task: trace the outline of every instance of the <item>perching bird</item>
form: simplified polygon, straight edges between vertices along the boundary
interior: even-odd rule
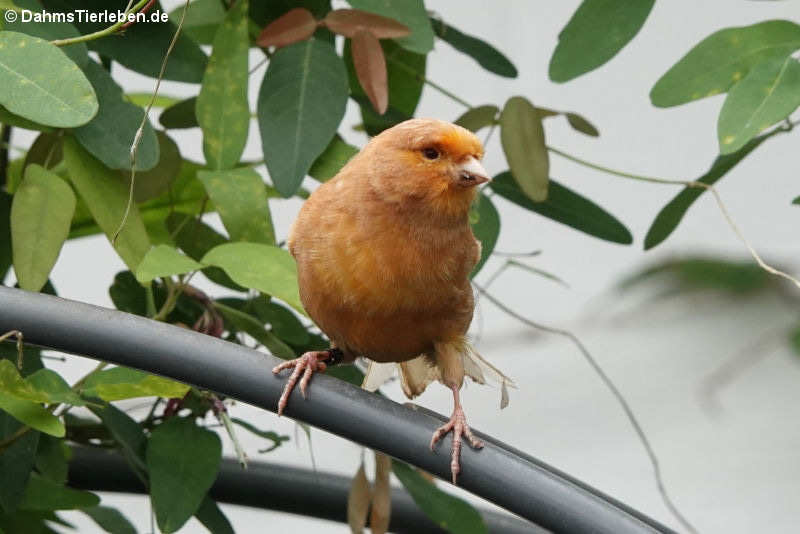
[[[329,181],[321,185],[305,202],[289,234],[289,250],[296,260],[301,300],[309,315],[330,339],[332,349],[312,352],[274,367],[273,372],[294,368],[277,407],[281,414],[298,379],[304,396],[313,372],[326,370],[326,366],[365,357],[372,361],[366,380],[374,390],[379,363],[398,362],[404,393],[411,398],[422,393],[431,380],[439,380],[454,392],[454,410],[450,420],[433,434],[431,449],[447,432],[454,431],[450,466],[454,484],[460,469],[459,461],[462,435],[474,449],[483,446],[468,427],[458,396],[465,374],[483,384],[485,370],[506,383],[511,382],[472,349],[465,336],[473,316],[474,300],[468,276],[480,257],[480,245],[470,229],[468,214],[479,185],[490,180],[481,163],[484,147],[474,134],[459,126],[433,119],[411,119],[377,135]]]

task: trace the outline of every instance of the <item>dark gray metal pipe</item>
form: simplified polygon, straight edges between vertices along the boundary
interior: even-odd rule
[[[22,331],[27,342],[143,370],[207,389],[274,412],[286,379],[272,375],[271,367],[280,361],[274,357],[185,329],[112,310],[41,294],[0,287],[0,332],[16,329]],[[607,534],[670,533],[670,529],[573,478],[482,434],[487,444],[480,452],[464,446],[459,486],[553,532]],[[450,477],[449,460],[450,438],[445,438],[435,454],[427,448],[431,434],[441,423],[440,419],[324,375],[316,376],[308,399],[304,401],[298,390],[290,397],[286,415],[417,466],[446,480]]]
[[[248,468],[244,471],[235,459],[224,459],[216,480],[210,490],[211,497],[218,502],[273,510],[347,523],[347,502],[351,481],[348,477],[263,462],[248,462]],[[145,487],[121,455],[113,451],[74,446],[69,466],[68,484],[72,487],[85,490],[130,493],[146,493]],[[397,534],[447,534],[423,513],[407,492],[393,487],[391,498],[392,505],[389,531]],[[547,531],[505,514],[478,509],[491,534],[547,534]]]

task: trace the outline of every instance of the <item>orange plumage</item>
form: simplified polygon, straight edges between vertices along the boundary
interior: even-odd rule
[[[387,130],[372,139],[332,180],[321,185],[305,202],[290,232],[289,250],[296,259],[301,300],[310,316],[330,339],[336,353],[346,362],[362,356],[376,362],[400,362],[404,390],[410,397],[419,394],[431,380],[438,379],[453,390],[456,404],[452,420],[435,435],[432,445],[446,432],[454,429],[453,478],[457,475],[460,435],[465,435],[474,447],[482,446],[467,428],[457,395],[466,372],[482,383],[481,370],[464,338],[473,315],[474,301],[468,275],[480,257],[480,245],[473,235],[467,217],[479,184],[489,180],[479,161],[483,155],[482,143],[468,130],[439,120],[412,119]],[[303,375],[300,386],[304,391],[312,372],[324,369],[331,351],[318,351],[276,367],[275,372],[294,366],[295,370],[279,407],[281,411],[295,382]]]

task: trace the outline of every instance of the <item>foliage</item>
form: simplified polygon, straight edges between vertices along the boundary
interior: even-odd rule
[[[518,68],[496,47],[447,23],[447,14],[430,16],[422,0],[348,0],[352,9],[331,10],[330,0],[287,2],[193,0],[162,77],[195,85],[195,96],[183,99],[159,94],[152,106],[162,109],[156,126],[144,114],[151,95],[126,91],[112,75],[114,62],[155,79],[184,11],[176,8],[168,22],[132,24],[119,39],[101,23],[7,23],[0,33],[0,134],[0,246],[0,283],[12,265],[22,289],[53,291],[47,280],[65,241],[102,232],[126,266],[108,290],[117,309],[188,327],[235,342],[264,347],[284,359],[327,344],[303,316],[293,261],[276,235],[269,204],[309,196],[304,184],[329,180],[358,151],[339,135],[348,100],[359,106],[363,129],[371,136],[414,115],[426,83],[469,108],[454,121],[473,131],[499,132],[508,166],[480,196],[469,217],[483,250],[476,275],[492,253],[502,227],[502,200],[607,242],[628,245],[634,237],[624,223],[595,202],[551,179],[546,119],[563,116],[576,132],[596,138],[600,131],[582,115],[545,108],[525,95],[474,107],[429,80],[427,57],[437,38],[470,57],[491,75],[515,79]],[[122,368],[98,369],[72,385],[42,365],[39,350],[26,348],[20,363],[12,346],[0,343],[0,529],[34,531],[59,521],[56,510],[79,508],[109,533],[134,531],[121,512],[98,504],[98,497],[65,486],[69,444],[118,448],[149,489],[160,529],[172,533],[194,514],[211,532],[232,532],[231,526],[207,492],[219,465],[220,441],[206,426],[206,416],[227,417],[225,404],[214,395],[138,371]],[[677,106],[718,93],[728,93],[717,121],[720,153],[698,181],[710,187],[771,136],[791,129],[792,123],[774,128],[800,105],[800,67],[793,55],[800,46],[800,27],[794,21],[776,20],[715,31],[676,62],[654,85],[649,97],[656,107]],[[654,0],[584,0],[561,32],[549,65],[550,79],[561,84],[601,67],[646,28]],[[394,463],[394,472],[419,504],[438,524],[457,532],[483,532],[486,528],[469,505],[437,489],[406,465]],[[697,259],[660,266],[638,278],[671,273],[686,287],[722,285],[738,292],[769,283],[766,273],[750,265],[733,266]],[[689,185],[657,214],[643,242],[647,250],[666,240],[704,189]],[[17,0],[0,2],[0,9],[46,11],[125,9],[126,0]],[[169,133],[178,128],[200,128],[205,164],[187,160]],[[251,162],[240,161],[255,112],[269,185]],[[259,86],[256,109],[250,110],[248,58],[253,50],[262,52],[268,65]],[[24,157],[9,161],[8,134],[13,127],[40,132]],[[143,396],[154,398],[150,415],[135,421],[112,402]],[[188,284],[199,273],[238,296],[214,300]],[[289,438],[233,417],[235,425],[268,440],[271,451]],[[362,373],[350,365],[329,370],[331,375],[359,384]],[[200,220],[208,212],[218,213],[227,233],[221,234]],[[95,418],[79,420],[67,412],[74,406],[86,406]],[[199,45],[210,45],[210,58]]]

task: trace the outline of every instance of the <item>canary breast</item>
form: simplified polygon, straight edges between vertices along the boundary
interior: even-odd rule
[[[290,250],[296,259],[301,299],[310,316],[338,347],[354,355],[365,356],[377,361],[405,361],[432,350],[434,343],[462,336],[470,324],[474,305],[468,275],[474,265],[478,246],[467,222],[439,224],[418,220],[401,206],[388,206],[370,198],[359,185],[335,180],[322,185],[304,205],[291,233]]]

